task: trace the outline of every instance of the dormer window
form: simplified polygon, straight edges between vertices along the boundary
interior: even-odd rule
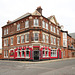
[[[20,29],[20,24],[18,24],[17,27],[17,31],[21,30]]]
[[[34,26],[38,26],[39,24],[39,23],[38,19],[34,19]]]
[[[26,21],[25,24],[25,28],[28,28],[29,26],[29,21]]]

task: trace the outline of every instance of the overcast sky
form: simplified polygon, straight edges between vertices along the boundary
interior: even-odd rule
[[[6,25],[7,21],[10,20],[12,21],[17,18],[28,12],[33,13],[38,6],[41,6],[43,10],[42,13],[43,11],[43,16],[48,17],[52,15],[56,15],[55,16],[57,20],[60,25],[64,25],[64,30],[66,30],[70,33],[75,32],[75,0],[0,0],[0,37],[2,37],[2,32],[1,27],[5,25]],[[1,39],[0,40],[0,49],[2,45]]]

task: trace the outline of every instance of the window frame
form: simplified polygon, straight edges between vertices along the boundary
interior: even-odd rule
[[[39,26],[39,20],[38,19],[34,19],[34,25],[35,27]]]
[[[17,31],[21,30],[20,29],[20,24],[17,24]]]
[[[29,26],[29,20],[25,21],[25,28],[28,28]]]

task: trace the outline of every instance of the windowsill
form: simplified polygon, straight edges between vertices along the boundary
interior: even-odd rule
[[[24,57],[28,59],[31,57]]]
[[[19,44],[21,43],[16,43]]]
[[[40,26],[30,26],[33,27],[42,27]]]
[[[21,30],[16,30],[19,31]]]
[[[25,41],[25,43],[28,43],[30,41]]]
[[[26,27],[24,28],[28,28],[30,27]]]
[[[31,41],[34,42],[40,42],[38,41]]]
[[[13,45],[12,43],[11,45]]]

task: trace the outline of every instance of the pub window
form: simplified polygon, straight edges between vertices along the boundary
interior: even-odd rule
[[[45,21],[42,21],[42,27],[45,28]]]
[[[24,49],[22,49],[22,57],[24,57]]]
[[[6,35],[6,29],[4,29],[4,35]]]
[[[24,35],[22,35],[21,38],[21,43],[24,43]]]
[[[7,47],[8,45],[8,38],[7,40]]]
[[[57,28],[57,33],[59,36],[59,30]]]
[[[53,30],[53,28],[51,24],[51,33]]]
[[[4,58],[6,55],[6,51],[4,49]]]
[[[28,42],[29,42],[29,34],[25,34],[25,41]]]
[[[49,39],[47,35],[46,36],[46,43],[48,43]]]
[[[45,34],[43,34],[43,42],[45,42]]]
[[[7,29],[7,35],[8,33],[8,27]]]
[[[38,36],[39,38],[38,34],[39,33],[34,33],[34,41],[38,41]]]
[[[57,45],[59,46],[59,38],[57,41]]]
[[[20,49],[18,49],[17,54],[18,57],[20,57]]]
[[[20,36],[17,36],[17,44],[20,44]]]
[[[54,34],[55,32],[55,26],[54,28]]]
[[[54,45],[56,45],[56,38],[54,38]]]
[[[4,46],[6,46],[6,40],[4,40]]]
[[[29,57],[29,48],[26,48],[26,57]]]
[[[46,28],[48,31],[48,23],[46,23]]]
[[[39,23],[38,19],[34,19],[34,26],[38,26],[39,24]]]
[[[57,57],[57,50],[51,50],[51,57]]]
[[[11,45],[13,45],[13,38],[11,38]]]
[[[51,44],[53,44],[53,37],[51,37]]]
[[[20,29],[20,24],[18,24],[17,27],[17,31],[21,30]]]
[[[43,48],[43,57],[45,57],[45,48]]]
[[[26,21],[25,24],[25,28],[28,28],[29,26],[29,21]]]

